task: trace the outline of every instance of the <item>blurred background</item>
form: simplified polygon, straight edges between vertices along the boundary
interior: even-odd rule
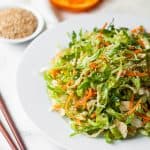
[[[133,0],[135,1],[127,0],[99,0],[100,2],[93,7],[87,11],[84,11],[84,8],[83,11],[84,12],[73,11],[75,12],[69,11],[68,10],[68,9],[63,10],[55,6],[52,6],[49,2],[50,0],[0,0],[0,5],[2,5],[6,3],[22,3],[33,6],[39,10],[45,19],[46,21],[51,22],[55,21],[55,19],[59,21],[62,21],[69,18],[83,14],[87,14],[106,13],[125,13],[133,15],[136,15],[137,17],[150,16],[150,9],[149,11],[150,1],[148,0]],[[83,0],[68,0],[71,1],[75,1],[73,2],[80,1],[85,1]],[[57,1],[59,4],[59,0],[52,0],[53,1]],[[90,0],[92,1],[94,0]]]
[[[40,132],[32,123],[23,111],[20,104],[18,98],[17,100],[16,92],[14,87],[15,83],[15,77],[16,73],[17,65],[21,58],[25,50],[29,43],[22,44],[16,45],[12,45],[0,42],[0,81],[1,89],[6,100],[8,100],[7,103],[9,109],[19,129],[24,140],[27,145],[29,150],[62,150],[50,142],[47,137]],[[100,2],[94,5],[89,7],[89,9],[83,8],[83,12],[79,11],[79,8],[76,8],[76,10],[69,9],[68,7],[64,9],[64,5],[58,8],[59,0],[55,0],[55,5],[51,5],[50,0],[0,0],[0,7],[6,4],[25,4],[31,6],[39,11],[43,17],[46,23],[46,28],[52,28],[58,23],[65,20],[85,14],[109,13],[114,14],[125,14],[132,15],[138,17],[145,17],[150,18],[150,0],[100,0]],[[9,150],[9,146],[1,134],[0,135],[0,150]],[[82,2],[85,0],[69,0],[74,3],[78,2]],[[0,118],[3,120],[3,117]],[[100,19],[102,18],[97,18]]]

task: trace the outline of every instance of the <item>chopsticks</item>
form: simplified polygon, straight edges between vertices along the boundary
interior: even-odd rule
[[[13,141],[12,139],[3,125],[1,121],[0,122],[0,131],[3,135],[9,144],[12,150],[17,150],[17,146],[16,145]]]
[[[2,96],[1,97],[1,92],[0,94],[0,110],[4,116],[5,120],[6,118],[6,122],[7,122],[10,129],[14,137],[15,138],[18,145],[18,149],[17,149],[13,149],[13,150],[17,150],[19,149],[20,150],[26,150],[26,148],[20,135],[15,125],[15,123],[14,123],[8,110]],[[12,141],[10,137],[9,136],[9,135],[3,126],[1,122],[0,124],[0,128],[4,136],[7,140],[10,145],[10,146],[14,146],[14,148],[16,147],[15,146]]]

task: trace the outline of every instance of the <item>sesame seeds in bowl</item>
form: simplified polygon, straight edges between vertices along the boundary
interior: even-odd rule
[[[20,5],[8,5],[10,6],[5,6],[0,8],[0,41],[6,42],[9,43],[21,43],[32,40],[34,38],[41,32],[44,26],[44,21],[40,14],[35,10],[32,8]]]

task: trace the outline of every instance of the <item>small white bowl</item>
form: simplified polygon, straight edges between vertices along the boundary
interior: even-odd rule
[[[26,37],[17,39],[11,39],[0,37],[0,42],[2,42],[14,44],[23,43],[31,40],[35,38],[43,29],[44,25],[44,21],[41,15],[38,11],[31,7],[24,5],[20,5],[15,4],[11,5],[6,5],[0,6],[0,10],[10,8],[20,8],[25,9],[32,12],[35,17],[37,18],[37,22],[38,22],[36,30],[30,35]]]

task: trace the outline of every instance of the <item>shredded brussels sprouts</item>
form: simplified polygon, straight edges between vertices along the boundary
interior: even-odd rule
[[[150,34],[146,32],[144,28],[140,26],[132,30],[124,27],[120,28],[116,28],[112,24],[99,29],[94,27],[93,31],[89,31],[83,32],[82,30],[78,33],[73,31],[70,42],[67,48],[61,50],[54,60],[49,70],[44,71],[44,77],[47,87],[49,96],[53,99],[53,110],[57,111],[69,118],[71,123],[71,127],[75,132],[71,135],[82,134],[87,134],[92,137],[103,136],[109,144],[115,140],[123,139],[140,134],[150,136],[150,78],[146,61],[146,53],[150,48]]]

